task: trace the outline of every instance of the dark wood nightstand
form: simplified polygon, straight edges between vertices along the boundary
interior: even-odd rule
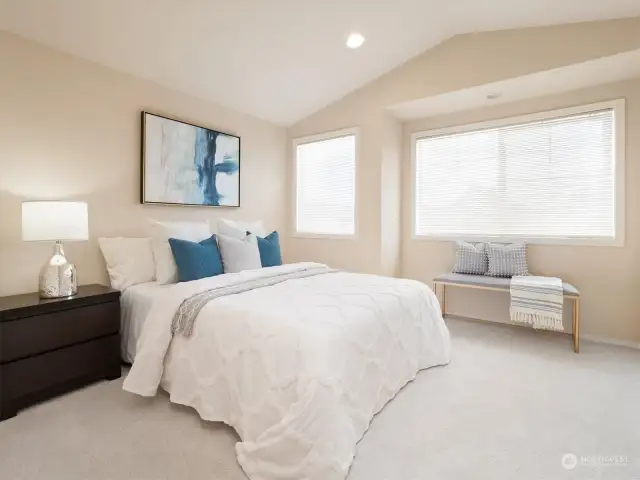
[[[121,377],[120,344],[120,315],[119,292],[100,285],[80,286],[76,296],[57,299],[40,299],[37,293],[4,297],[0,297],[0,421],[16,415],[18,410],[32,404],[100,379],[115,379]]]

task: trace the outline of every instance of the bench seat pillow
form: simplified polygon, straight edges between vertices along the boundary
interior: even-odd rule
[[[489,266],[488,254],[484,243],[479,243],[475,244],[461,241],[456,241],[456,262],[452,271],[453,273],[483,275],[487,274]]]
[[[488,254],[489,264],[487,275],[497,277],[503,277],[524,276],[529,275],[527,263],[526,250],[526,244],[522,243],[514,244],[498,244],[490,243],[486,245]]]

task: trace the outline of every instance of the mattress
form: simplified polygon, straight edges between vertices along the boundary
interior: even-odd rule
[[[127,288],[121,295],[121,356],[123,360],[128,363],[133,363],[136,355],[136,344],[141,334],[144,323],[152,306],[154,300],[160,292],[165,291],[171,285],[162,285],[155,282],[149,282],[136,285]]]

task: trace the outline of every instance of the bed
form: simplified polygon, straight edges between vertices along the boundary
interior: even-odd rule
[[[123,302],[131,302],[127,331],[140,332],[134,362],[122,388],[142,396],[154,396],[159,386],[168,392],[172,402],[193,407],[204,420],[225,422],[236,430],[242,440],[236,446],[237,460],[251,480],[340,480],[346,478],[358,444],[374,416],[419,370],[448,363],[450,352],[449,333],[443,321],[437,299],[428,287],[416,281],[334,271],[320,264],[302,263],[239,272],[173,285],[160,290],[147,286],[125,293]],[[194,319],[189,336],[176,329],[176,321],[185,311]],[[207,302],[194,301],[211,295],[217,294]],[[194,315],[192,304],[202,308]]]
[[[154,299],[170,288],[170,285],[163,285],[156,282],[146,282],[128,287],[123,291],[120,298],[121,310],[121,358],[127,363],[132,364],[136,355],[136,344],[141,335],[143,326],[153,304]]]

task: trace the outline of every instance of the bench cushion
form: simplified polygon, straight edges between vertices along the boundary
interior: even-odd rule
[[[510,278],[505,278],[493,277],[482,275],[459,274],[453,273],[445,273],[434,278],[434,282],[453,283],[465,285],[489,287],[500,289],[509,290],[510,286]],[[579,292],[577,288],[569,283],[563,282],[563,291],[564,295],[570,295],[579,296]]]

